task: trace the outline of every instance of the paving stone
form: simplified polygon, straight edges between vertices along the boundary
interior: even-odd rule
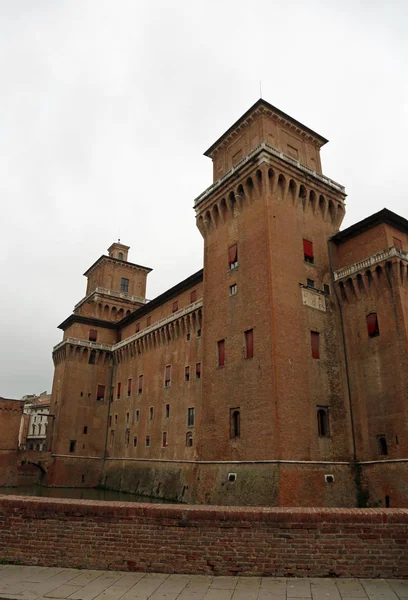
[[[293,578],[295,579],[287,579],[286,594],[288,598],[311,598],[311,585],[308,579],[299,579]]]
[[[44,597],[49,598],[66,598],[75,592],[81,589],[81,585],[76,585],[64,584],[44,595]]]
[[[408,581],[402,580],[386,580],[388,584],[393,590],[397,595],[400,598],[408,598]]]
[[[234,590],[232,589],[223,589],[219,588],[217,589],[213,588],[209,587],[211,588],[205,593],[204,600],[231,600]]]
[[[261,587],[261,588],[258,594],[258,600],[286,600],[286,594],[278,594],[273,591],[268,590]]]
[[[127,600],[142,599],[144,600],[154,593],[168,576],[167,574],[147,574],[139,581],[129,590],[128,590],[124,596],[122,596],[122,600]]]
[[[234,590],[237,584],[238,578],[229,576],[215,576],[210,586],[210,589],[217,589],[224,590],[222,589],[230,590]]]
[[[131,586],[127,587],[128,586],[121,586],[114,584],[97,596],[95,600],[118,600],[124,596]]]
[[[79,573],[77,577],[71,581],[72,584],[77,585],[85,585],[96,579],[102,575],[106,573],[106,571],[92,570],[81,570],[83,571],[79,571]]]
[[[134,585],[144,577],[146,576],[146,573],[134,572],[128,573],[130,572],[122,572],[122,575],[115,584],[115,588],[116,586],[131,587]]]

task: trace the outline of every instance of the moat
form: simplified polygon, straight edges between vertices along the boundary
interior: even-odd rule
[[[46,487],[38,485],[30,485],[32,486],[10,487],[0,487],[0,494],[9,495],[30,496],[56,498],[94,500],[129,502],[164,503],[177,503],[168,500],[152,498],[144,496],[100,488],[62,488]]]

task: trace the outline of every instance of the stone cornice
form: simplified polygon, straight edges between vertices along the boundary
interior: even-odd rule
[[[97,287],[91,292],[77,303],[74,307],[74,311],[87,301],[91,300],[92,297],[98,295],[107,296],[111,298],[120,299],[129,302],[137,303],[142,304],[146,304],[148,301],[145,299],[135,296],[101,287]]]
[[[285,163],[290,165],[298,169],[305,174],[313,178],[344,196],[346,195],[344,186],[325,176],[315,171],[309,167],[278,150],[266,142],[262,142],[245,157],[240,160],[235,166],[230,169],[220,178],[210,186],[200,195],[194,201],[194,207],[197,211],[200,204],[230,179],[242,170],[249,163],[258,159],[258,164],[263,161],[268,162],[269,156],[277,157]]]
[[[338,281],[347,277],[351,277],[355,274],[363,270],[366,270],[382,262],[395,257],[403,260],[408,261],[408,253],[394,246],[393,246],[372,255],[362,260],[350,265],[334,271],[334,280]]]
[[[84,274],[84,276],[89,276],[93,271],[101,262],[106,261],[116,264],[120,264],[121,266],[135,270],[141,270],[148,273],[153,270],[150,268],[126,261],[121,260],[116,258],[105,255],[101,255]]]

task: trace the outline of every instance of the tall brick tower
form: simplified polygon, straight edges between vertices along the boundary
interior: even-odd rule
[[[276,504],[301,504],[307,502],[330,505],[341,486],[349,492],[352,486],[349,474],[340,463],[353,459],[348,396],[343,364],[343,349],[338,311],[333,300],[328,240],[338,230],[344,215],[345,189],[321,173],[320,150],[327,140],[263,100],[259,100],[204,153],[214,161],[214,184],[195,200],[197,226],[204,237],[204,277],[203,354],[207,358],[203,375],[203,401],[199,443],[199,458],[211,461],[240,461],[225,487],[223,492],[226,502],[229,494],[245,498],[245,489],[251,488],[251,497],[258,496],[260,504],[273,497]],[[338,481],[340,485],[324,485],[327,472]],[[204,499],[211,500],[206,484],[202,482]],[[252,490],[259,485],[259,495]]]
[[[119,341],[116,323],[136,309],[145,305],[146,278],[151,269],[127,261],[129,247],[116,241],[108,248],[108,255],[102,255],[84,274],[87,278],[86,296],[75,305],[73,313],[58,327],[64,331],[63,341],[54,348],[53,357],[55,368],[50,414],[55,415],[49,433],[48,446],[55,458],[47,481],[50,485],[84,484],[89,486],[98,484],[106,445],[109,401],[113,374],[113,360],[112,345]],[[80,459],[67,461],[58,459],[69,456],[81,455]]]

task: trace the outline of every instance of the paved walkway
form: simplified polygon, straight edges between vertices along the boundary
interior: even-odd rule
[[[0,599],[23,600],[43,600],[68,598],[74,600],[231,600],[391,600],[408,599],[408,580],[360,579],[345,579],[233,577],[221,577],[159,574],[38,567],[7,565],[0,565]]]

